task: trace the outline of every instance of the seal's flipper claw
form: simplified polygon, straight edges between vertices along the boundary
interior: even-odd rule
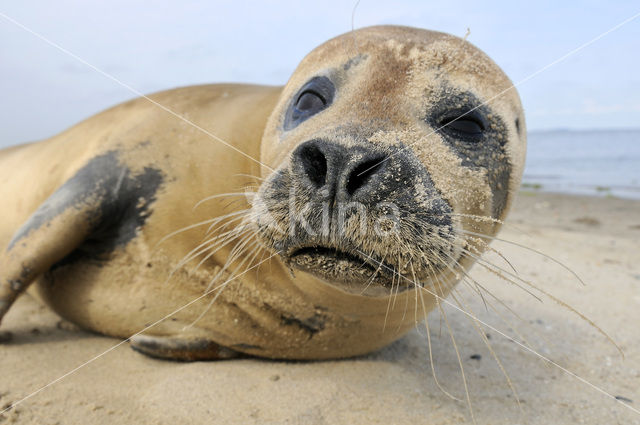
[[[130,339],[132,348],[136,351],[154,358],[182,361],[215,360],[232,359],[243,355],[240,353],[222,346],[210,340],[199,338],[186,338],[143,335],[139,334]]]

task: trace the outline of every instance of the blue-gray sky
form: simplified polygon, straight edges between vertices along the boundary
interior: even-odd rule
[[[1,0],[0,11],[138,90],[146,93],[173,87],[201,83],[234,81],[282,85],[302,57],[316,45],[351,28],[351,12],[355,1],[274,1],[254,2],[232,1],[69,1],[18,1]],[[382,24],[399,24],[433,29],[463,36],[470,29],[469,40],[489,54],[506,72],[514,82],[520,81],[584,43],[640,11],[638,1],[581,2],[535,1],[482,1],[430,2],[413,0],[389,1],[361,0],[355,15],[355,27]],[[0,16],[0,144],[5,145],[48,137],[101,110],[135,95]],[[529,129],[573,128],[578,129],[640,127],[640,17],[518,87],[524,104]]]

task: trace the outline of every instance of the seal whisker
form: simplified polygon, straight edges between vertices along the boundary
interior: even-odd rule
[[[464,255],[468,255],[475,259],[480,266],[504,280],[520,288],[541,302],[542,299],[526,288],[518,283],[517,281],[521,282],[526,286],[535,290],[546,296],[553,301],[567,309],[575,314],[591,326],[607,339],[618,351],[624,357],[623,351],[613,339],[603,329],[598,326],[589,318],[569,304],[556,297],[533,283],[498,266],[474,254],[467,249]],[[473,236],[479,235],[475,233]],[[576,276],[575,272],[571,272]]]
[[[161,244],[170,238],[180,233],[199,227],[210,223],[216,220],[216,218],[211,218],[182,228],[168,234],[162,238],[153,246],[152,251],[154,250]]]
[[[409,297],[405,296],[405,305],[403,311],[401,322],[404,322],[406,317],[406,314],[408,310],[409,304]],[[400,324],[399,324],[397,329],[396,332],[399,332],[400,330]],[[410,261],[409,264],[411,266],[412,272],[413,270],[412,265],[412,261]]]
[[[204,198],[199,201],[192,207],[192,211],[194,211],[202,204],[211,200],[222,198],[232,197],[236,196],[240,197],[241,196],[253,196],[257,194],[254,192],[228,192],[230,193],[225,193],[212,195]]]
[[[223,233],[212,238],[206,239],[186,254],[169,273],[169,278],[180,268],[193,259],[197,257],[213,247],[216,243],[220,244],[220,248],[226,244],[225,242],[231,239],[235,236],[234,232],[238,232],[240,230],[234,229]],[[214,219],[218,221],[218,218]]]
[[[262,181],[266,181],[267,179],[263,177],[246,173],[236,173],[238,174],[234,174],[234,176],[240,176],[249,177],[262,182]]]
[[[393,300],[393,302],[391,308],[394,309],[395,307],[398,294],[400,286],[400,282],[398,278],[395,290],[395,292],[392,284],[391,293]],[[398,254],[397,263],[400,268],[401,261],[400,257]]]
[[[454,335],[446,314],[440,302],[440,298],[436,298],[436,305],[445,324],[448,330],[458,362],[461,375],[465,392],[467,404],[469,409],[472,420],[472,422],[476,425],[477,423],[473,409],[467,380],[464,367],[458,346]]]
[[[238,234],[245,231],[250,230],[247,225],[245,221],[248,215],[240,215],[229,220],[225,222],[221,222],[216,225],[216,227],[204,234],[204,238],[209,238],[210,241],[217,241],[220,243],[224,242],[228,238],[233,238],[234,232]],[[212,237],[209,236],[214,233],[218,233],[216,236]],[[233,226],[230,230],[224,230],[231,226]]]
[[[521,316],[494,294],[483,285],[474,278],[466,271],[461,267],[459,271],[463,274],[463,278],[460,281],[467,285],[469,289],[477,293],[481,296],[485,308],[492,308],[499,316],[499,314],[493,305],[484,298],[482,291],[486,292],[490,296],[497,302],[501,305],[516,317],[524,323],[527,323]],[[470,280],[473,284],[471,286]],[[448,256],[452,259],[454,258]]]
[[[505,272],[512,277],[519,280],[529,287],[538,291],[556,303],[572,312],[592,327],[608,340],[617,350],[624,358],[624,353],[622,349],[608,333],[606,332],[591,319],[569,304],[529,281],[514,275],[508,272]],[[486,269],[495,273],[500,277],[500,273],[498,273],[482,262],[478,263]]]
[[[502,307],[509,313],[535,333],[537,337],[545,341],[548,346],[555,346],[552,342],[536,329],[520,315],[503,301],[485,287],[478,283],[476,284],[497,302]],[[487,302],[488,306],[498,318],[508,329],[512,329],[525,346],[533,349],[533,346],[520,330],[516,324],[508,320],[501,313],[493,303]],[[472,277],[469,277],[461,281],[473,290],[476,289],[470,287],[468,281],[466,280]]]
[[[415,290],[414,293],[414,298],[415,296],[414,303],[415,301],[414,308],[414,321],[417,326],[418,322],[418,293],[421,291]],[[412,276],[412,280],[414,283],[414,287],[419,285],[418,280],[416,277],[415,271],[413,265],[413,263],[409,263],[410,268]]]
[[[486,234],[477,233],[466,230],[460,230],[461,233],[473,236],[477,236],[483,238],[490,238],[490,239],[510,244],[530,251],[542,256],[547,259],[559,265],[566,270],[572,274],[583,286],[587,286],[585,283],[576,272],[566,265],[558,260],[540,251],[535,249],[519,243],[494,236],[484,235]]]
[[[210,248],[208,244],[213,244],[216,238],[211,238],[201,243],[189,252],[174,266],[172,268],[167,275],[164,284],[166,285],[171,279],[177,271],[190,261],[195,258],[207,251]]]
[[[469,278],[470,277],[464,270],[460,265],[458,260],[454,258],[449,254],[445,252],[444,254],[453,262],[453,266],[448,262],[443,259],[438,253],[432,251],[432,255],[433,255],[440,259],[441,263],[445,265],[452,273],[456,274],[461,272],[465,276]],[[471,289],[479,295],[486,309],[488,309],[487,305],[487,301],[479,287],[479,285],[476,280],[471,278],[472,282],[474,283],[474,286],[469,285]],[[463,249],[463,254],[467,250]]]
[[[363,295],[375,279],[378,274],[380,271],[383,265],[386,260],[386,256],[384,256],[379,262],[378,260],[378,264],[374,272],[363,287],[362,292],[361,290],[360,295]],[[371,253],[367,257],[371,259],[373,254],[372,250]]]
[[[252,242],[251,239],[252,234],[249,234],[237,241],[231,250],[226,261],[215,276],[211,280],[204,292],[208,291],[213,284],[227,269],[236,259],[242,255],[244,249],[248,243]]]
[[[479,265],[486,270],[497,276],[501,279],[519,288],[540,302],[542,302],[542,298],[537,295],[525,286],[532,288],[539,289],[531,283],[527,282],[522,278],[509,272],[505,269],[495,264],[490,262],[468,250],[465,250],[464,255],[468,256],[476,260]],[[525,285],[518,283],[523,281]]]
[[[194,271],[198,269],[217,252],[224,246],[227,244],[225,243],[224,245],[216,247],[210,252],[202,258],[200,262],[195,267]],[[241,238],[238,243],[246,243],[254,234],[250,232],[246,233],[241,232],[232,236],[234,237],[229,238],[229,242],[235,239]],[[234,253],[235,247],[229,255],[230,255],[230,259]]]
[[[427,344],[429,355],[431,370],[434,381],[436,385],[442,393],[453,400],[458,401],[462,401],[461,399],[455,396],[449,392],[441,385],[436,373],[434,361],[431,337],[429,325],[428,314],[428,310],[425,304],[423,292],[419,290],[415,292],[419,295],[422,306],[424,316],[424,320],[426,333]]]
[[[224,290],[232,282],[236,282],[235,277],[241,274],[245,271],[248,270],[251,263],[260,251],[259,245],[254,240],[254,247],[251,252],[247,255],[239,265],[238,270],[231,274],[229,278],[224,283],[220,285],[220,288],[216,291],[214,296],[200,314],[188,325],[182,330],[192,327],[207,314],[210,310]],[[220,277],[225,270],[223,267],[218,274],[211,280],[204,294],[212,293],[210,289],[218,278]],[[244,271],[240,271],[241,267],[246,263],[247,267]]]
[[[391,307],[392,303],[393,297],[393,291],[395,279],[398,274],[396,271],[396,267],[392,265],[392,273],[391,290],[391,294],[392,296],[388,297],[389,298],[383,324],[383,332],[385,331],[387,322]]]
[[[242,239],[238,241],[232,250],[226,262],[219,270],[211,279],[204,292],[207,293],[211,288],[216,281],[225,273],[229,266],[231,264],[241,257],[243,253],[248,247],[252,247],[258,244],[256,240],[251,241],[251,234],[245,235]],[[244,263],[249,259],[246,256],[240,264],[239,262],[238,269],[240,269]]]
[[[508,273],[509,274],[516,279],[522,281],[522,278],[517,275],[512,274],[503,268],[492,263],[486,260],[480,256],[473,253],[470,249],[462,247],[461,251],[465,255],[469,256],[478,262],[482,266],[500,277],[505,280],[517,286],[539,301],[541,301],[540,297],[539,297],[532,292],[515,281],[504,276],[500,272]],[[445,267],[448,263],[442,260],[441,260]],[[435,256],[438,256],[438,254],[434,252],[431,253]],[[529,282],[526,283],[529,285],[534,285]],[[496,267],[494,268],[498,270],[491,269],[491,267]],[[436,236],[436,238],[440,238],[440,236]]]
[[[171,276],[179,269],[192,260],[215,247],[215,252],[225,246],[241,233],[241,229],[234,228],[215,237],[206,240],[187,253],[177,264],[169,274]]]
[[[472,238],[466,235],[461,230],[455,230],[455,234],[456,233],[463,236],[460,237],[465,241],[465,247],[461,247],[465,253],[470,253],[475,252],[479,256],[483,255],[483,252],[482,252],[473,246],[468,244],[469,240],[480,244],[482,248],[486,251],[490,251],[496,254],[513,270],[516,275],[518,275],[518,271],[508,259],[498,250],[492,247],[481,238]],[[450,243],[446,238],[442,238],[441,236],[436,234],[435,237],[445,243]]]
[[[519,276],[519,273],[515,267],[500,251],[495,248],[490,246],[482,240],[483,245],[481,246],[486,250],[484,251],[492,252],[499,256],[511,269],[515,274]],[[484,254],[477,249],[478,248],[473,247],[473,251],[475,251],[477,255],[481,255]]]
[[[209,234],[214,230],[216,225],[225,220],[232,217],[241,216],[245,215],[251,212],[251,208],[246,208],[248,209],[244,209],[237,211],[236,211],[220,216],[216,217],[216,221],[210,225],[210,226],[205,233],[205,234]]]
[[[440,304],[438,297],[436,297],[436,302],[449,331],[460,366],[461,373],[465,384],[465,390],[467,398],[467,402],[473,419],[473,411],[464,373],[464,368],[461,362],[459,351],[455,342],[455,338],[450,327],[444,310]],[[519,407],[521,407],[517,393],[513,384],[506,370],[488,341],[485,334],[480,331],[478,331],[504,375],[511,390],[514,394]],[[425,321],[427,329],[427,341],[429,349],[430,360],[432,368],[432,373],[436,382],[441,391],[457,400],[459,400],[451,395],[442,388],[437,380],[433,366],[433,356],[431,347],[430,332],[428,326],[428,320],[425,316]],[[461,310],[469,312],[468,316],[473,318],[474,326],[477,330],[478,323],[477,325],[474,313],[464,306],[460,304],[460,302],[455,296],[452,292],[452,296]],[[444,284],[436,277],[436,279],[440,282],[437,287]],[[436,276],[435,271],[431,268],[433,276]],[[422,292],[420,292],[421,297],[423,300]],[[442,292],[440,296],[445,295]]]
[[[196,266],[195,270],[197,270],[200,266],[202,264],[219,250],[233,240],[248,230],[240,226],[237,226],[230,230],[222,233],[212,238],[207,239],[190,251],[174,266],[167,277],[167,281],[174,275],[176,271],[183,267],[187,263],[208,251],[212,251]],[[241,216],[231,220],[228,224],[243,217]]]
[[[454,288],[451,295],[461,309],[470,313],[467,317],[485,344],[496,363],[500,369],[514,397],[522,418],[524,414],[520,398],[512,381],[502,362],[490,343],[487,338],[484,330],[476,318],[476,316],[472,309],[465,303],[462,296],[458,297],[455,294],[459,292]]]
[[[152,249],[153,250],[157,249],[158,246],[167,240],[176,235],[196,228],[205,225],[210,224],[215,224],[227,217],[225,216],[217,216],[219,217],[214,217],[182,228],[172,232],[162,238],[156,243]],[[246,212],[250,211],[250,209],[242,210],[242,211]]]

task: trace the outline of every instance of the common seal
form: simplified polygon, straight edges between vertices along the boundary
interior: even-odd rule
[[[353,356],[379,349],[406,333],[437,303],[434,291],[444,297],[486,247],[486,240],[496,234],[520,183],[525,155],[525,123],[520,100],[509,79],[486,55],[465,40],[443,33],[398,26],[377,26],[346,33],[323,44],[305,57],[284,87],[225,84],[181,88],[130,101],[100,113],[50,139],[0,152],[1,196],[6,206],[0,234],[5,249],[0,260],[0,318],[23,290],[34,281],[33,292],[61,316],[85,328],[124,339],[152,324],[144,333],[131,339],[133,348],[153,356],[185,360],[230,357],[240,353],[272,358],[319,359]],[[240,193],[242,175],[255,176],[259,187],[246,197]],[[211,287],[216,290],[181,310]],[[178,309],[169,319],[155,322]]]

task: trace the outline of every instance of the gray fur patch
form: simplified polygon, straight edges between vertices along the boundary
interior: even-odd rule
[[[458,135],[453,132],[442,129],[438,131],[445,141],[462,160],[462,165],[471,168],[482,168],[487,171],[488,179],[493,195],[492,214],[494,218],[500,218],[508,200],[509,182],[512,170],[510,159],[506,152],[505,145],[508,139],[508,131],[502,119],[472,93],[459,91],[446,85],[442,89],[442,93],[438,96],[441,100],[434,105],[426,114],[425,120],[434,130],[442,127],[441,118],[453,116],[458,117],[472,110],[474,114],[480,115],[484,121],[486,127],[482,135],[478,138],[466,137],[462,134]]]
[[[151,212],[150,206],[155,199],[155,195],[163,180],[163,173],[157,168],[145,167],[142,173],[134,176],[126,165],[119,162],[117,151],[110,151],[92,159],[43,203],[15,235],[9,245],[8,250],[30,233],[46,225],[57,216],[72,208],[80,209],[84,204],[89,206],[86,218],[92,230],[88,238],[71,256],[82,253],[94,256],[109,252],[118,246],[122,246],[135,237],[137,229],[142,226]]]

